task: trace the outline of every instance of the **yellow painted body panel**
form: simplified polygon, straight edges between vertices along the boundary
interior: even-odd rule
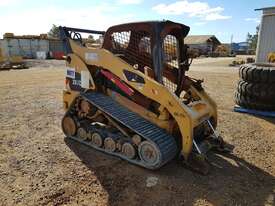
[[[275,63],[275,52],[272,52],[268,54],[268,61],[271,63]]]
[[[179,98],[175,94],[171,92],[163,85],[143,73],[138,70],[136,70],[130,65],[107,50],[100,48],[88,48],[80,46],[72,40],[69,41],[73,52],[69,55],[71,58],[71,63],[67,66],[75,68],[79,73],[82,70],[88,70],[86,65],[94,65],[108,70],[120,78],[129,85],[145,96],[157,102],[171,114],[177,123],[182,136],[182,153],[186,159],[191,152],[193,144],[193,131],[196,126],[210,117],[213,117],[216,122],[217,118],[217,110],[215,102],[203,91],[198,91],[195,87],[191,86],[189,89],[193,97],[201,99],[190,107],[181,102]],[[124,75],[123,70],[127,70],[137,74],[146,80],[144,84],[128,81]],[[70,104],[73,98],[65,97],[66,101]]]
[[[73,101],[79,94],[79,92],[64,90],[63,91],[63,107],[66,111],[68,109]]]
[[[66,65],[67,67],[74,68],[76,72],[80,73],[82,71],[89,71],[86,65],[79,57],[74,54],[70,54],[71,62],[71,63]],[[63,92],[63,97],[64,109],[66,110],[70,106],[72,102],[79,94],[79,92],[71,90],[72,89],[67,86],[69,85],[66,85],[66,89]]]

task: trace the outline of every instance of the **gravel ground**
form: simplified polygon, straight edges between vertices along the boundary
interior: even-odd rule
[[[214,163],[211,172],[208,176],[202,176],[186,169],[176,160],[166,165],[158,171],[150,171],[127,163],[123,161],[92,150],[71,140],[64,139],[60,126],[60,121],[63,115],[62,102],[62,91],[64,84],[64,61],[30,61],[32,68],[24,70],[0,71],[0,200],[0,205],[126,205],[224,205],[231,206],[247,205],[252,206],[275,205],[275,150],[275,120],[231,112],[234,105],[233,94],[238,78],[237,69],[225,66],[232,59],[226,58],[209,58],[195,61],[188,74],[197,78],[203,78],[206,89],[218,104],[219,124],[219,130],[223,137],[235,146],[234,154],[227,156],[211,155],[210,159]]]

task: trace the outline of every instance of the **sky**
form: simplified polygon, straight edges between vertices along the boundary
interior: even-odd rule
[[[229,43],[233,34],[233,42],[238,42],[245,41],[248,32],[255,33],[256,26],[260,23],[261,15],[261,11],[254,11],[254,9],[264,7],[275,6],[275,0],[104,0],[50,0],[46,1],[40,0],[0,0],[0,38],[5,32],[10,32],[18,35],[48,33],[53,24],[58,25],[89,29],[98,30],[106,30],[109,26],[122,23],[150,20],[168,20],[175,21],[190,26],[190,35],[195,35],[214,34],[222,43]]]

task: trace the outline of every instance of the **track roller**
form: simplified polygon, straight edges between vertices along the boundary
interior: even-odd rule
[[[88,131],[86,135],[87,135],[87,139],[86,137],[87,140],[92,140],[92,136],[91,132]]]
[[[132,144],[127,142],[128,143],[124,143],[122,146],[122,152],[126,157],[130,159],[134,159],[136,156],[137,152],[135,148]]]
[[[101,135],[99,133],[95,132],[96,133],[93,133],[91,137],[92,139],[92,144],[98,147],[102,147],[103,143],[103,139]]]
[[[133,134],[132,140],[134,144],[138,146],[141,142],[142,140],[141,136],[140,136],[136,134],[134,136]]]
[[[88,139],[87,138],[87,133],[85,129],[81,127],[79,129],[78,127],[77,133],[78,137],[84,140]]]
[[[107,137],[104,141],[104,146],[106,150],[110,152],[114,152],[116,149],[116,143],[111,137]]]

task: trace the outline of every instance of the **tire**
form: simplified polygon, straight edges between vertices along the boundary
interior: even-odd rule
[[[252,83],[275,83],[275,65],[273,64],[247,64],[240,66],[239,73],[240,78],[244,80],[245,81]]]
[[[252,98],[257,100],[258,101],[262,101],[275,104],[275,84],[254,83],[250,83],[242,80],[240,80],[238,84],[237,91],[243,96],[251,97]]]
[[[265,101],[259,100],[256,98],[248,96],[245,96],[240,93],[237,91],[235,94],[235,103],[240,106],[245,108],[252,109],[267,111],[275,111],[275,104],[273,103],[268,103]]]

